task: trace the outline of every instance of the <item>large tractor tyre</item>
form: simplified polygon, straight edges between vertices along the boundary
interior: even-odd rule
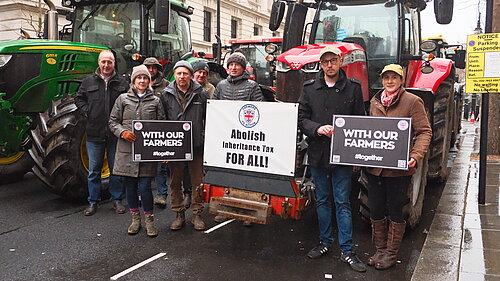
[[[447,171],[448,155],[449,153],[454,122],[454,88],[455,70],[454,67],[448,76],[439,86],[434,99],[433,123],[432,126],[433,134],[429,149],[430,153],[429,160],[429,170],[428,175],[430,179],[437,181],[445,181],[448,175]]]
[[[25,174],[31,170],[33,166],[33,161],[28,153],[24,152],[20,152],[15,155],[10,157],[0,158],[0,184],[5,184],[21,180]]]
[[[428,159],[427,155],[421,164],[419,162],[416,173],[412,177],[410,185],[407,192],[408,197],[408,201],[403,208],[403,215],[405,218],[409,227],[413,229],[418,225],[422,212],[425,193],[425,188],[427,184]],[[364,219],[368,222],[370,222],[370,211],[368,203],[368,191],[367,178],[365,172],[362,172],[359,181],[361,184],[358,198],[360,203],[359,212]]]
[[[72,97],[67,97],[62,100],[53,102],[49,110],[43,113],[39,114],[39,123],[36,129],[32,130],[33,145],[29,152],[35,162],[33,171],[45,184],[50,191],[69,199],[77,201],[85,201],[88,193],[87,189],[88,161],[86,154],[84,136],[86,122],[84,118],[78,113]],[[103,170],[103,191],[107,190],[109,172],[109,168],[107,174]]]

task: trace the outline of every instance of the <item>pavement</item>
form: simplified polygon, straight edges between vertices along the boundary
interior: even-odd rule
[[[416,281],[427,281],[434,280],[445,281],[449,280],[458,281],[495,280],[500,281],[500,210],[499,206],[500,174],[500,161],[488,161],[486,175],[486,204],[478,204],[479,168],[479,161],[471,156],[479,152],[479,135],[478,124],[462,122],[462,131],[466,134],[462,137],[460,148],[451,168],[449,177],[445,186],[432,223],[411,280]]]

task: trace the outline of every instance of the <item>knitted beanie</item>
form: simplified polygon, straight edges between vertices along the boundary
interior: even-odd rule
[[[178,61],[174,66],[173,70],[176,71],[174,70],[179,67],[183,67],[187,68],[190,72],[192,76],[193,74],[193,68],[189,62],[185,61]]]
[[[239,52],[235,52],[228,58],[227,63],[227,67],[229,67],[229,65],[231,62],[235,62],[243,66],[243,68],[246,68],[247,63],[246,58],[243,53]]]
[[[134,80],[140,75],[146,75],[149,79],[149,81],[151,81],[151,77],[149,72],[146,66],[144,65],[139,65],[134,67],[131,75],[131,79],[132,85],[134,84]]]
[[[197,72],[199,70],[204,70],[208,72],[209,71],[209,67],[207,63],[206,62],[202,60],[197,60],[199,61],[195,61],[192,65],[193,68],[193,72]]]

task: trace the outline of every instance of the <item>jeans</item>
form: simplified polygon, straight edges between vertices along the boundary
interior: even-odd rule
[[[99,142],[87,141],[86,146],[89,162],[88,185],[88,203],[94,204],[101,200],[101,174],[104,160],[105,152],[107,153],[108,164],[111,174],[109,180],[109,186],[108,190],[111,195],[111,200],[116,201],[120,201],[124,193],[124,189],[121,183],[120,177],[112,174],[116,149],[116,140],[109,140],[106,142]]]
[[[395,177],[382,177],[376,176],[366,173],[368,180],[368,203],[370,210],[370,217],[375,220],[383,219],[386,215],[386,207],[391,220],[399,223],[404,222],[403,211],[402,212],[404,206],[408,201],[407,193],[411,180],[411,176]]]
[[[350,198],[351,181],[352,167],[338,165],[332,169],[319,168],[311,167],[311,172],[315,186],[316,196],[316,208],[320,233],[320,242],[329,245],[333,244],[332,219],[332,203],[329,197],[333,194],[333,199],[336,209],[336,217],[338,229],[338,237],[340,248],[342,252],[350,252],[353,250],[352,231],[352,217],[349,196]]]
[[[130,209],[137,209],[140,207],[139,202],[139,194],[141,198],[141,202],[143,209],[143,211],[149,213],[153,213],[153,196],[151,186],[151,184],[153,177],[137,177],[139,178],[131,177],[123,177],[123,180],[126,191],[126,196],[128,205]]]
[[[155,177],[155,181],[157,189],[157,196],[163,197],[166,198],[168,194],[169,170],[168,172],[167,164],[159,162],[158,165],[157,172],[157,176]]]

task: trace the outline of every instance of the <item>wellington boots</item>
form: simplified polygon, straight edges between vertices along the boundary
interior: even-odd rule
[[[185,224],[185,212],[183,211],[179,211],[181,212],[177,212],[177,215],[175,220],[171,223],[170,228],[172,230],[180,230]]]
[[[153,214],[149,214],[145,216],[145,220],[147,233],[147,236],[152,238],[157,237],[158,233],[157,230],[154,225],[154,216]]]
[[[382,219],[378,220],[371,219],[372,233],[372,241],[375,246],[376,250],[375,254],[368,259],[367,264],[370,266],[374,266],[378,262],[380,262],[384,254],[387,247],[387,236],[388,232],[387,223],[387,218]]]
[[[387,242],[387,248],[383,257],[382,260],[376,263],[375,266],[376,269],[386,269],[392,267],[396,263],[397,259],[397,255],[399,251],[404,234],[406,226],[406,222],[397,223],[389,220],[389,224]]]
[[[138,233],[141,227],[141,217],[139,212],[132,212],[132,222],[128,229],[128,234],[130,235],[134,235]]]
[[[193,215],[191,221],[194,226],[194,229],[200,231],[205,229],[206,228],[205,224],[201,218],[201,216],[199,215]]]

